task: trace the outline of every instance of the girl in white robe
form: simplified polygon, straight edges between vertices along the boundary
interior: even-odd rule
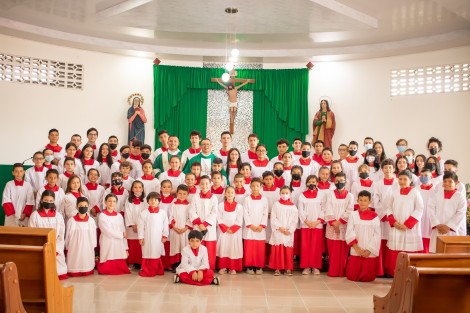
[[[89,169],[93,168],[98,169],[100,164],[99,163],[99,162],[94,159],[94,151],[92,146],[88,144],[86,144],[83,148],[82,150],[82,154],[80,160],[82,164],[84,176],[84,183],[88,182],[87,174]]]
[[[110,187],[111,181],[111,168],[113,164],[113,159],[110,152],[111,149],[107,143],[104,143],[100,146],[97,159],[99,163],[98,169],[100,174],[100,185],[106,188]]]
[[[136,179],[139,180],[143,183],[144,187],[144,191],[146,194],[150,194],[151,192],[155,192],[160,193],[161,191],[161,181],[164,181],[162,180],[156,179],[152,173],[152,169],[153,170],[151,161],[147,160],[142,165],[142,170],[143,174],[144,175],[139,178]]]
[[[242,270],[243,250],[242,236],[243,212],[243,207],[238,203],[234,201],[235,195],[235,188],[230,186],[225,191],[225,202],[219,203],[217,221],[218,227],[217,250],[217,262],[219,269],[219,274],[224,274],[228,272],[233,275]]]
[[[236,174],[233,181],[233,185],[235,188],[235,197],[234,201],[238,203],[243,206],[244,204],[245,198],[249,196],[250,192],[250,190],[245,188],[244,182],[244,178],[242,174]]]
[[[223,186],[222,185],[223,176],[221,172],[213,172],[212,175],[211,182],[212,180],[212,185],[210,191],[215,197],[216,195],[219,204],[224,202],[224,194],[225,190]]]
[[[83,167],[82,167],[79,159],[72,158],[66,157],[64,160],[64,167],[63,171],[59,176],[59,181],[58,183],[61,188],[65,191],[66,190],[68,181],[71,176],[74,175],[78,176],[83,183]],[[81,170],[77,170],[77,168],[79,169]]]
[[[266,231],[266,241],[265,250],[266,260],[269,260],[271,245],[270,247],[269,240],[272,232],[270,219],[272,208],[275,203],[279,201],[280,197],[280,188],[283,188],[275,186],[275,176],[273,172],[264,172],[263,175],[263,185],[260,193],[267,199],[268,203],[268,214],[265,231]]]
[[[159,204],[159,209],[167,214],[167,218],[169,213],[171,204],[175,201],[175,197],[171,193],[172,188],[172,184],[170,180],[163,180],[161,183],[161,190]],[[170,240],[166,240],[164,244],[165,248],[165,253],[162,257],[162,262],[165,269],[172,270],[172,266],[170,260],[170,248],[171,244]]]
[[[177,199],[171,205],[168,213],[169,217],[169,223],[170,231],[169,229],[170,252],[170,263],[174,269],[178,266],[181,261],[181,252],[188,244],[188,235],[192,225],[189,219],[189,201],[187,200],[189,188],[185,185],[179,185],[177,188]]]
[[[152,192],[147,196],[148,208],[140,213],[138,228],[138,236],[142,249],[142,269],[139,275],[143,277],[151,277],[164,274],[164,269],[161,258],[165,253],[164,243],[169,238],[169,226],[167,213],[159,209],[159,196],[157,192]]]
[[[421,220],[421,230],[423,245],[423,253],[429,253],[429,249],[431,234],[432,232],[430,218],[430,213],[429,200],[434,196],[437,191],[436,186],[432,182],[432,178],[431,171],[425,168],[421,170],[421,172],[419,177],[421,185],[417,186],[416,188],[421,195],[423,202],[423,214]]]
[[[128,199],[125,201],[124,218],[126,229],[126,235],[128,246],[128,253],[127,264],[133,264],[135,268],[139,268],[142,261],[142,248],[139,242],[138,230],[138,226],[140,214],[143,211],[147,208],[145,201],[144,186],[138,179],[132,184]]]
[[[89,201],[84,197],[77,198],[77,206],[78,214],[69,219],[66,227],[65,246],[67,253],[67,261],[68,276],[72,277],[85,276],[94,274],[95,262],[95,248],[97,244],[96,222],[88,215],[89,209]]]
[[[161,182],[164,180],[170,180],[172,184],[172,194],[176,194],[177,187],[185,182],[185,174],[180,170],[181,166],[181,162],[180,159],[178,155],[175,155],[170,158],[170,169],[167,171],[165,171],[159,175],[159,181]]]
[[[272,171],[273,169],[273,164],[267,157],[267,149],[265,145],[263,144],[258,144],[256,148],[257,159],[251,161],[251,176],[252,178],[256,177],[261,178],[263,173],[266,171]]]
[[[67,187],[65,191],[65,196],[63,200],[59,209],[59,213],[63,215],[67,224],[67,221],[78,213],[76,205],[78,203],[76,202],[79,197],[84,197],[84,195],[81,186],[81,181],[79,177],[74,175],[69,178],[67,183]]]
[[[298,209],[298,200],[300,196],[306,189],[305,185],[302,185],[302,179],[303,171],[302,167],[298,166],[293,166],[291,170],[291,179],[289,184],[291,192],[291,200]],[[297,223],[296,229],[294,235],[294,255],[298,258],[300,255],[301,240],[300,223]]]
[[[38,210],[32,213],[29,222],[29,227],[44,228],[51,228],[55,229],[56,235],[56,259],[57,273],[60,280],[67,279],[67,266],[64,253],[64,239],[65,229],[64,218],[60,213],[56,211],[56,207],[54,203],[55,195],[53,191],[45,190],[40,196],[40,200]]]
[[[124,223],[123,216],[114,210],[117,204],[117,196],[111,193],[105,196],[105,208],[100,215],[98,225],[101,231],[100,240],[100,258],[98,266],[98,273],[105,275],[113,275],[130,274],[130,270],[127,266],[126,260],[128,256],[128,248]]]

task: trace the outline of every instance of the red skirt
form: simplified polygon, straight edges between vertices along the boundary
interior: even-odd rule
[[[100,263],[98,265],[98,273],[102,275],[115,275],[130,274],[130,270],[127,266],[126,261],[125,259],[116,259],[114,260],[107,260],[106,262]]]
[[[271,250],[271,245],[267,242],[265,243],[265,263],[266,261],[266,259],[269,263],[270,252]],[[266,263],[265,264],[263,267],[267,265]]]
[[[219,270],[220,269],[224,268],[226,269],[238,271],[242,271],[243,267],[242,264],[242,260],[244,259],[231,259],[227,257],[222,257],[224,258],[217,257],[217,262]]]
[[[211,269],[207,269],[202,271],[203,273],[203,278],[201,282],[195,281],[192,280],[192,272],[190,273],[184,272],[178,275],[180,279],[180,282],[187,284],[193,285],[200,286],[210,285],[212,282],[214,278],[214,273]]]
[[[140,244],[138,239],[128,239],[128,250],[129,254],[127,259],[127,263],[130,264],[141,264],[142,262],[142,247]]]
[[[171,256],[170,257],[170,263],[173,265],[178,263],[181,262],[181,255],[179,252],[178,254]]]
[[[387,244],[387,240],[381,240],[381,244],[378,258],[377,271],[376,275],[379,276],[383,276],[385,272],[385,263],[387,251],[388,249]]]
[[[58,275],[59,280],[64,280],[69,278],[68,274],[61,274],[63,275]]]
[[[300,256],[301,240],[301,229],[296,229],[294,233],[294,241],[293,252],[295,256]]]
[[[88,272],[69,272],[66,274],[70,277],[79,277],[92,275],[94,274],[94,270],[92,270]]]
[[[358,256],[354,256],[350,255],[348,259],[348,262],[346,271],[346,275],[347,279],[352,281],[369,282],[375,280],[376,275],[377,271],[377,267],[379,263],[378,257],[370,258],[365,258]]]
[[[168,240],[164,243],[165,255],[160,257],[164,268],[167,269],[172,269],[170,258],[170,241]]]
[[[153,277],[157,275],[164,275],[164,269],[161,258],[155,259],[151,259],[143,258],[142,261],[142,267],[140,273],[139,271],[139,276],[146,277]]]
[[[269,268],[276,270],[293,270],[294,268],[293,255],[294,257],[293,247],[286,247],[283,245],[271,245],[271,252],[269,262]]]
[[[323,230],[315,228],[314,229],[308,228],[301,228],[301,240],[300,263],[300,268],[315,268],[320,269],[322,266],[323,239]]]
[[[430,238],[424,238],[423,236],[422,240],[423,244],[423,253],[429,253]]]
[[[216,241],[202,241],[202,244],[207,248],[208,252],[208,258],[211,271],[212,270],[214,270],[216,265]]]
[[[245,239],[243,243],[244,247],[243,259],[245,267],[251,267],[264,268],[266,264],[266,258],[265,249],[267,245],[264,240],[255,240]]]
[[[346,267],[347,259],[349,252],[349,247],[344,240],[335,240],[327,239],[328,250],[329,256],[329,265],[328,276],[333,277],[344,277],[346,274]]]

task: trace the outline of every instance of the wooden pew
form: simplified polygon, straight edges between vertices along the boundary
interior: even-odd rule
[[[389,293],[383,297],[373,295],[374,309],[374,313],[386,313],[405,312],[403,309],[403,300],[406,294],[410,292],[407,288],[407,283],[409,267],[412,266],[420,268],[441,268],[462,269],[466,269],[470,268],[470,254],[408,254],[403,252],[398,254],[395,275]]]
[[[437,239],[436,249],[436,253],[470,253],[470,236],[438,236]]]
[[[14,262],[18,269],[18,275],[20,282],[20,288],[23,304],[27,312],[67,313],[72,312],[73,296],[73,286],[69,287],[63,287],[58,278],[56,266],[55,229],[28,228],[0,227],[0,263]]]
[[[22,301],[20,291],[18,275],[16,266],[13,262],[9,262],[5,264],[0,264],[0,313],[26,313]]]
[[[402,312],[418,313],[439,312],[465,313],[470,312],[470,268],[444,268],[418,267],[410,266],[407,273],[406,286],[407,291],[404,295]]]

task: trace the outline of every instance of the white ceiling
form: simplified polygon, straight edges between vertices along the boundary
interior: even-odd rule
[[[244,59],[260,58],[265,62],[301,62],[311,60],[324,60],[369,58],[413,53],[466,45],[470,45],[470,0],[259,0],[54,0],[0,0],[0,33],[51,43],[90,50],[139,55],[157,56],[161,59],[169,58],[192,60],[201,60],[205,57],[224,57],[226,53],[226,33],[231,30],[236,33],[236,43]],[[232,17],[223,11],[228,7],[236,7],[240,11]]]

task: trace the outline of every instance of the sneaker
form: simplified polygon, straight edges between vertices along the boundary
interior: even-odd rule
[[[220,285],[220,278],[218,277],[214,277],[213,281],[212,279],[212,284],[215,285]]]
[[[230,273],[231,275],[235,275],[238,273],[234,270],[231,270]]]
[[[226,274],[227,273],[227,269],[223,268],[221,269],[220,269],[218,273],[222,275]]]
[[[255,273],[253,269],[249,268],[246,270],[247,274],[254,275]]]
[[[316,275],[320,275],[320,270],[316,268],[313,269],[313,274]]]
[[[178,284],[180,280],[179,275],[174,275],[173,277],[173,281],[176,285],[177,282]]]
[[[293,274],[291,270],[286,270],[286,275],[289,276],[293,276]]]
[[[263,274],[263,270],[260,268],[255,270],[257,271],[255,272],[257,276],[258,275],[262,275]]]
[[[274,275],[275,276],[280,276],[280,271],[279,270],[275,270]]]
[[[311,268],[306,268],[302,271],[302,275],[307,275],[311,274]]]

